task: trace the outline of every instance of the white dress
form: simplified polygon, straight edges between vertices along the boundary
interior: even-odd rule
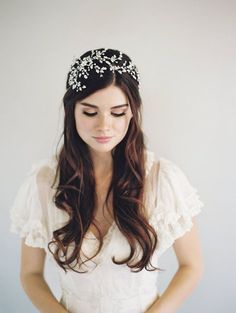
[[[104,238],[104,244],[101,251],[93,260],[86,263],[82,269],[89,272],[81,274],[71,271],[65,272],[61,269],[47,249],[47,244],[52,238],[52,232],[66,224],[69,215],[57,208],[52,200],[52,196],[56,189],[50,188],[56,167],[56,159],[54,155],[52,158],[42,159],[35,163],[27,174],[24,181],[18,191],[10,212],[11,222],[10,231],[16,233],[25,238],[25,243],[30,246],[44,248],[47,256],[55,266],[58,272],[62,293],[60,301],[70,313],[144,313],[159,295],[158,284],[158,271],[149,271],[145,269],[134,274],[127,265],[117,265],[112,262],[112,255],[117,260],[121,260],[129,254],[129,245],[126,239],[121,233],[115,223],[112,224]],[[158,267],[158,259],[174,242],[178,238],[184,235],[193,225],[192,217],[200,213],[204,204],[200,201],[197,189],[192,186],[183,171],[173,162],[164,158],[156,160],[153,152],[147,150],[145,162],[147,187],[145,204],[148,209],[149,222],[154,228],[158,236],[158,245],[151,259],[151,265]],[[85,255],[93,255],[98,245],[98,241],[92,232],[88,231],[83,241],[82,250]],[[159,172],[157,165],[159,161]]]

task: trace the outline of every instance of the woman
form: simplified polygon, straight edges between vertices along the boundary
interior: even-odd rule
[[[47,313],[142,313],[174,313],[201,278],[203,265],[195,218],[203,206],[196,189],[192,187],[183,171],[173,162],[164,158],[156,160],[153,152],[147,150],[141,125],[141,98],[139,92],[139,74],[137,68],[127,55],[117,50],[100,48],[87,52],[73,62],[67,77],[66,92],[63,99],[65,113],[64,126],[64,141],[59,153],[51,158],[41,160],[33,165],[17,194],[11,213],[11,231],[19,233],[22,238],[21,277],[22,286],[30,299],[40,312]],[[173,246],[179,265],[178,270],[164,293],[160,296],[158,288],[158,259],[170,246]],[[46,255],[58,270],[62,292],[60,301],[53,295],[43,275]]]

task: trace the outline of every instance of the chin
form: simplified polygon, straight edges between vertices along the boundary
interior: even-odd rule
[[[96,144],[98,145],[89,145],[89,148],[92,150],[96,152],[111,152],[112,150],[116,145],[100,144]]]
[[[119,138],[116,137],[116,142],[114,143],[115,142],[111,140],[111,142],[103,143],[101,143],[94,141],[87,140],[86,143],[89,147],[89,149],[93,150],[95,152],[111,152],[124,138],[125,137]]]

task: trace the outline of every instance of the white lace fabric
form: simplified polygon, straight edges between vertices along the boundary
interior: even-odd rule
[[[52,200],[55,190],[50,187],[55,175],[56,161],[55,156],[51,158],[41,159],[33,165],[19,188],[10,211],[11,226],[10,231],[20,235],[28,246],[43,248],[58,271],[60,279],[62,291],[61,301],[71,313],[77,313],[81,312],[88,313],[92,312],[103,313],[140,313],[145,311],[158,295],[158,272],[151,272],[144,270],[138,273],[132,273],[127,265],[115,265],[111,259],[113,255],[116,260],[121,260],[129,255],[130,249],[128,242],[114,222],[104,238],[104,244],[101,251],[94,260],[89,262],[82,268],[89,272],[82,275],[71,271],[66,274],[57,264],[47,249],[48,242],[52,240],[52,232],[66,224],[68,220],[68,214],[57,208]],[[157,267],[159,258],[166,250],[172,246],[175,240],[191,230],[193,223],[193,217],[199,214],[204,204],[199,198],[198,190],[192,186],[186,174],[173,162],[162,157],[157,161],[153,152],[147,149],[146,167],[145,202],[148,212],[149,222],[154,228],[158,236],[158,246],[152,258],[152,264]],[[92,233],[88,231],[82,243],[82,252],[87,256],[93,255],[97,248],[98,242]]]

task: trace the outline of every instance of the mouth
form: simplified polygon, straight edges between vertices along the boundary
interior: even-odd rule
[[[106,143],[110,141],[112,137],[93,137],[95,138],[97,142],[102,143]]]
[[[106,140],[111,138],[113,137],[108,137],[103,136],[99,137],[93,137],[96,139],[102,140]]]

